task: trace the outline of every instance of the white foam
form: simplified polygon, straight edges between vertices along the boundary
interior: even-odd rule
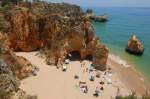
[[[118,56],[111,54],[109,56],[110,59],[123,66],[127,68],[127,67],[131,67],[130,66],[129,63],[128,65],[126,61],[122,59]]]

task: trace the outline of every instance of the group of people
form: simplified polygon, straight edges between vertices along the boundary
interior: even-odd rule
[[[83,73],[87,72],[89,75],[89,79],[90,81],[94,81],[96,76],[97,78],[98,76],[98,74],[96,69],[94,69],[94,64],[92,63],[89,67],[89,69],[86,65],[84,60],[82,63],[81,61],[81,66]]]
[[[98,96],[102,96],[102,94],[104,90],[104,80],[108,80],[109,83],[111,83],[111,79],[107,78],[111,76],[111,73],[109,68],[108,71],[104,72],[104,73],[102,76],[101,74],[97,69],[96,71],[95,66],[92,62],[89,66],[88,68],[85,61],[82,61],[81,64],[81,68],[83,73],[88,73],[89,77],[90,82],[91,81],[95,81],[95,78],[99,78],[101,77],[103,78],[101,82],[100,81],[96,87],[95,88],[95,92],[94,90],[93,96],[98,97]],[[67,67],[68,67],[70,61],[68,60],[70,59],[65,59],[63,62],[61,58],[58,59],[57,68],[61,68],[63,72],[67,71]],[[82,92],[84,93],[88,93],[88,87],[86,82],[81,82],[80,80],[78,87],[79,85],[79,87],[81,91]],[[76,75],[74,78],[77,79],[80,77]],[[108,77],[106,76],[107,74],[108,76]]]
[[[96,86],[95,91],[93,94],[93,96],[98,97],[98,96],[102,96],[103,91],[104,89],[103,84],[104,86],[104,82],[101,82]],[[79,86],[81,90],[81,92],[86,93],[88,93],[88,89],[89,90],[86,82],[81,82],[80,80],[79,85]]]
[[[93,63],[89,65],[91,66],[87,67],[84,60],[82,63],[81,61],[81,65],[82,71],[83,73],[87,72],[89,75],[89,80],[91,81],[95,81],[95,77],[100,78],[100,73],[98,72],[99,71],[94,68],[94,64]],[[93,96],[97,97],[102,95],[103,89],[104,91],[104,87],[103,84],[104,86],[104,81],[100,81],[102,82],[99,82],[95,89],[95,93],[94,91]],[[86,83],[87,82],[81,82],[80,80],[79,85],[79,86],[81,90],[83,93],[87,93],[88,91],[88,87]]]

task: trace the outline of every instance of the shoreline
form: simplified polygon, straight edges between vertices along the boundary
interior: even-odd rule
[[[128,88],[128,89],[134,91],[132,92],[136,92],[137,95],[141,95],[146,94],[147,90],[149,93],[150,89],[150,85],[149,85],[150,83],[146,78],[140,71],[136,69],[134,65],[129,64],[124,60],[122,59],[118,56],[113,54],[109,54],[109,56],[108,60],[107,65],[113,69],[114,70],[115,70],[118,75],[120,79]]]

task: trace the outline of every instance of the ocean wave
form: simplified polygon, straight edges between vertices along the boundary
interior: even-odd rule
[[[109,58],[119,64],[127,68],[128,67],[130,67],[130,65],[124,60],[119,56],[113,54],[109,54]]]

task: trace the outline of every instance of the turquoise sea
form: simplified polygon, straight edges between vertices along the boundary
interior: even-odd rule
[[[137,69],[147,78],[150,80],[150,8],[146,8],[130,7],[108,7],[110,8],[104,7],[106,8],[92,8],[96,13],[97,15],[102,14],[106,14],[108,15],[108,19],[109,21],[105,23],[93,22],[96,33],[97,36],[100,37],[101,41],[109,47],[110,51],[110,53],[112,53],[119,56],[126,61],[131,64]],[[130,55],[127,53],[124,50],[128,40],[132,34],[136,34],[136,35],[141,41],[145,47],[145,51],[143,55],[142,56],[138,56]]]

